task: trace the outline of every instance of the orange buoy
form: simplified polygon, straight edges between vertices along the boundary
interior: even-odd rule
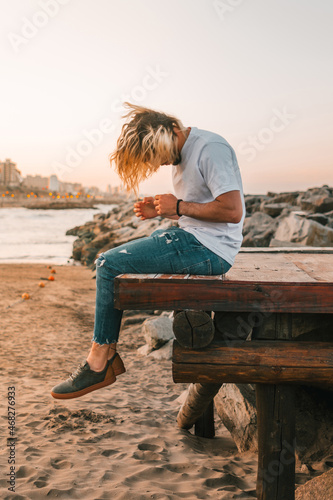
[[[22,299],[26,300],[30,299],[30,295],[27,293],[23,293],[22,295]]]
[[[46,287],[45,286],[44,282],[39,282],[39,287],[44,288],[42,287]]]
[[[56,274],[56,270],[52,269],[50,272],[53,274]]]
[[[55,279],[53,275],[50,275],[48,278],[49,281],[54,281]]]

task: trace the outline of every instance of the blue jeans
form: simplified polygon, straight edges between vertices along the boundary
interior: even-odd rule
[[[156,230],[151,236],[135,240],[107,251],[99,256],[96,262],[96,286],[97,284],[94,334],[92,340],[99,344],[105,344],[114,343],[118,341],[122,312],[114,308],[114,279],[117,275],[125,273],[144,274],[156,273],[167,274],[183,274],[216,275],[224,274],[230,269],[231,265],[201,244],[193,235],[178,227],[173,227],[167,230]]]

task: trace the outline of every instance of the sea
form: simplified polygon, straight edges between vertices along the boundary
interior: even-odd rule
[[[116,205],[101,205],[95,205],[97,209],[63,209],[55,210],[29,209],[20,207],[0,208],[0,263],[28,263],[71,264],[75,263],[71,257],[72,253],[72,246],[76,236],[67,236],[66,231],[92,220],[95,214],[108,212]]]

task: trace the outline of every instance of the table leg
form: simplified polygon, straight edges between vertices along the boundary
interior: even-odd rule
[[[195,423],[195,435],[201,437],[210,438],[210,439],[214,438],[215,434],[214,415],[214,404],[213,400],[212,400],[202,415],[198,419]]]
[[[294,387],[286,385],[256,384],[257,408],[258,436],[258,461],[257,494],[258,500],[294,500],[295,496],[295,412]]]

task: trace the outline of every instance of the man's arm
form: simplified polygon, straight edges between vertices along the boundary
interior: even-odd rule
[[[238,190],[233,190],[219,196],[211,202],[207,203],[200,203],[181,201],[179,204],[179,214],[200,220],[211,222],[220,222],[239,223],[242,217],[243,210],[240,193]],[[157,214],[164,217],[168,217],[176,215],[177,199],[174,195],[170,194],[156,195],[154,203]]]

